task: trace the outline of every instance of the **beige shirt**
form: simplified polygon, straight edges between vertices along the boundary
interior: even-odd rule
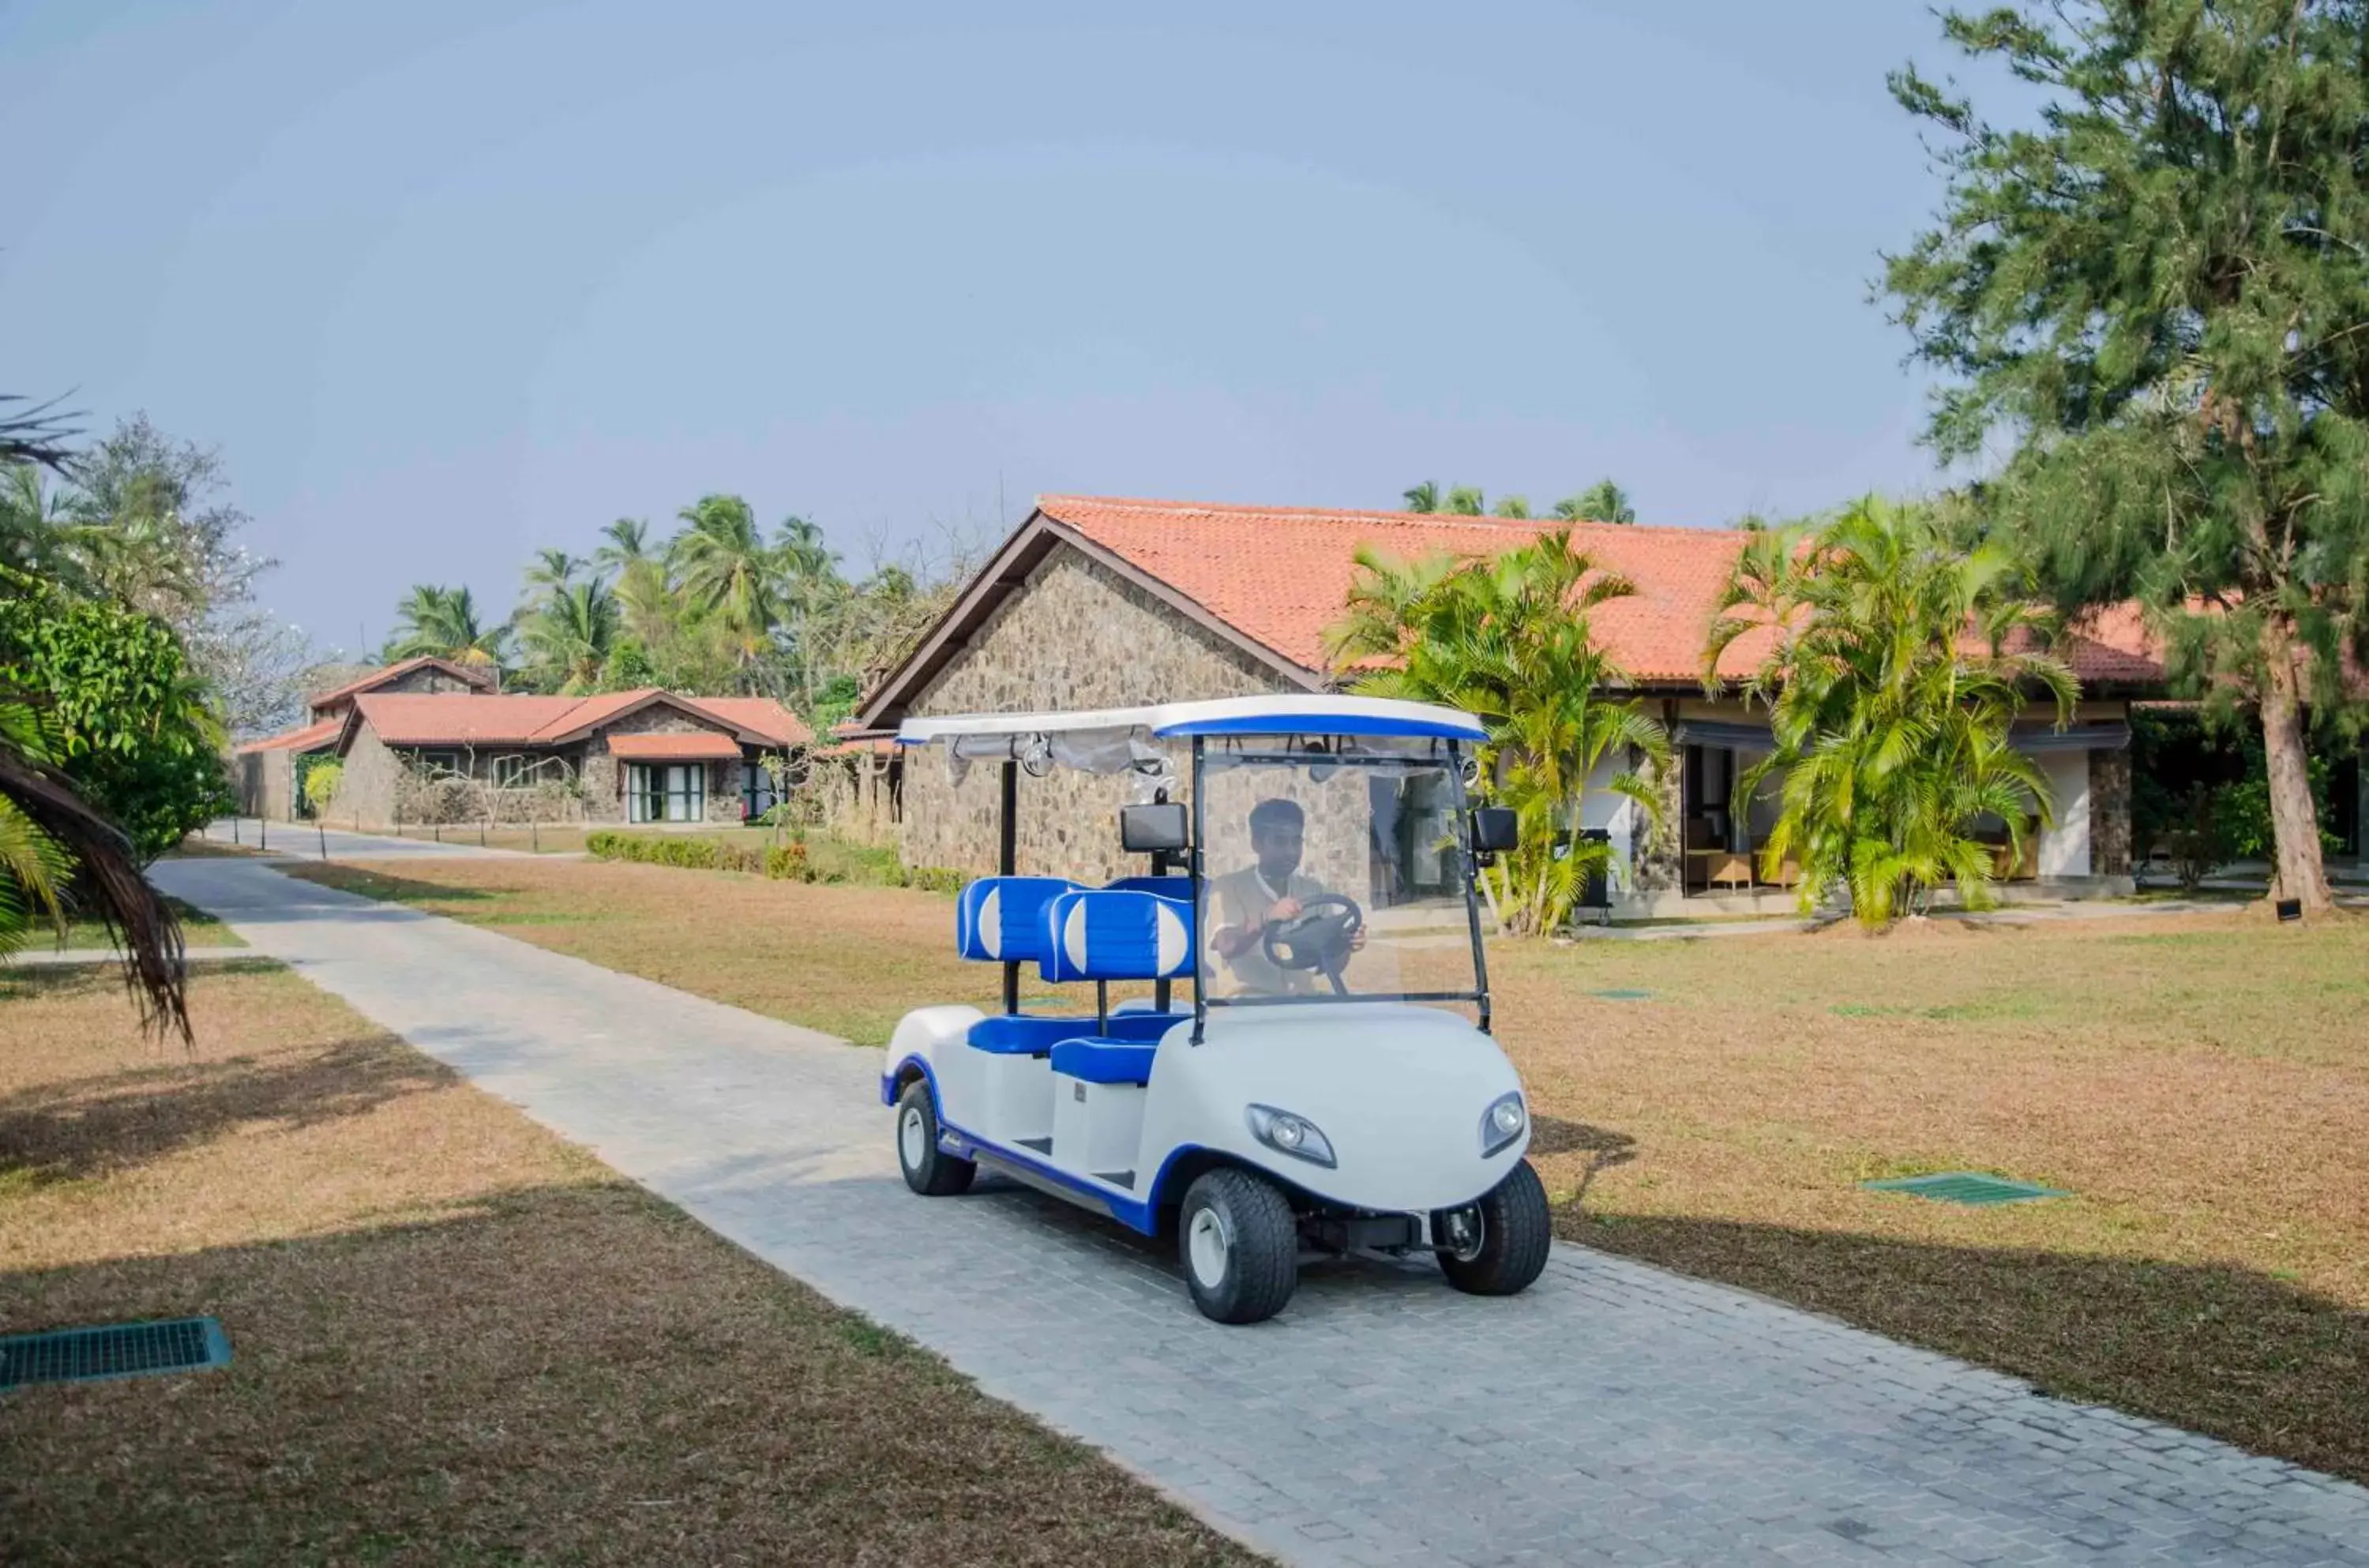
[[[1322,977],[1314,971],[1281,969],[1266,957],[1263,944],[1256,943],[1233,958],[1220,956],[1215,940],[1220,931],[1262,927],[1271,906],[1286,896],[1305,902],[1327,891],[1312,878],[1295,871],[1281,890],[1269,886],[1255,864],[1211,879],[1209,886],[1209,923],[1203,944],[1209,983],[1217,995],[1256,994],[1295,994],[1317,990]]]

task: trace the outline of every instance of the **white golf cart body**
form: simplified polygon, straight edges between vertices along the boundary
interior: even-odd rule
[[[959,899],[957,940],[964,956],[1004,966],[1003,1013],[944,1004],[909,1013],[892,1035],[882,1095],[893,1106],[923,1082],[935,1116],[899,1116],[907,1179],[933,1154],[990,1168],[1156,1235],[1173,1225],[1187,1189],[1207,1172],[1228,1166],[1263,1177],[1286,1194],[1306,1244],[1334,1252],[1440,1250],[1449,1214],[1468,1213],[1522,1163],[1530,1130],[1517,1075],[1491,1036],[1463,784],[1469,749],[1485,734],[1468,714],[1425,704],[1339,696],[1271,696],[1115,710],[909,719],[898,738],[907,747],[943,746],[957,773],[984,761],[1002,772],[1004,875],[974,882]],[[1180,750],[1190,753],[1193,824],[1179,876],[1155,853],[1153,874],[1091,888],[1058,876],[1012,876],[1014,802],[1024,779],[1064,767],[1113,775],[1111,817],[1169,798]],[[1312,911],[1299,921],[1332,944],[1309,953],[1230,915],[1250,887],[1298,894]],[[1299,818],[1298,841],[1318,863],[1277,871],[1253,863],[1243,818],[1258,811]],[[1023,964],[1051,982],[1090,982],[1080,1008],[1029,1014],[1019,1007]],[[1112,984],[1154,992],[1111,1003]],[[1155,820],[1183,823],[1182,807]]]

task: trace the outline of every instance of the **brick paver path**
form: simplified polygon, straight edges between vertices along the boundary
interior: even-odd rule
[[[937,1349],[990,1391],[1108,1451],[1230,1532],[1290,1562],[1311,1563],[2369,1563],[2369,1491],[2132,1416],[2041,1398],[2013,1380],[1734,1290],[1564,1245],[1537,1287],[1508,1301],[1463,1298],[1425,1266],[1312,1268],[1285,1315],[1255,1329],[1220,1329],[1195,1313],[1166,1253],[1054,1201],[1001,1185],[959,1199],[922,1200],[902,1188],[876,1087],[879,1054],[458,924],[313,887],[249,863],[189,860],[157,866],[161,884],[230,921],[242,936],[798,1278]]]

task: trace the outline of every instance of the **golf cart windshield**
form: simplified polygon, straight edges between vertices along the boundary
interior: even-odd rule
[[[1481,1001],[1483,989],[1465,866],[1464,805],[1459,766],[1451,745],[1436,739],[1364,744],[1341,738],[1226,737],[1207,741],[1198,774],[1202,997],[1208,1007],[1355,1001]]]

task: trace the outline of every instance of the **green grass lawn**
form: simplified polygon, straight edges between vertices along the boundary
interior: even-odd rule
[[[246,945],[235,933],[212,916],[167,895],[165,900],[180,920],[185,944],[190,947],[242,947]],[[35,940],[35,951],[44,947],[70,950],[111,949],[114,944],[104,926],[90,920],[70,920],[63,935],[52,939],[46,932]]]

